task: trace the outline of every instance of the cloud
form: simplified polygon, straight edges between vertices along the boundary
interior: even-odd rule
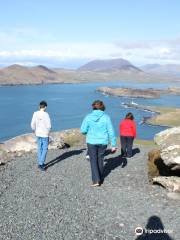
[[[162,40],[154,41],[156,40],[150,41],[144,41],[124,43],[123,42],[115,43],[115,44],[120,50],[124,52],[125,55],[129,56],[130,59],[136,61],[134,62],[154,63],[159,63],[163,64],[170,63],[175,63],[180,64],[180,38],[175,38],[177,39],[166,40]]]
[[[110,43],[106,42],[99,43],[83,42],[76,43],[68,42],[61,42],[51,33],[40,32],[36,29],[23,27],[5,30],[1,29],[0,34],[0,62],[3,63],[11,62],[9,63],[19,62],[32,65],[34,63],[40,64],[43,62],[56,63],[60,62],[77,61],[77,62],[88,61],[96,59],[121,58],[125,58],[135,64],[158,63],[180,63],[180,36],[174,39],[164,40],[152,40],[146,41],[142,40],[138,41],[118,41]]]

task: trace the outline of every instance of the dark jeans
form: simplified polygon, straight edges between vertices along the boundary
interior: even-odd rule
[[[134,137],[130,136],[120,136],[121,146],[121,154],[128,157],[132,157],[132,149]]]
[[[103,163],[105,151],[106,151],[107,145],[97,144],[89,144],[89,143],[87,144],[88,148],[88,153],[90,157],[91,170],[92,174],[92,182],[95,183],[101,183],[99,182],[103,181],[103,171],[104,163]]]

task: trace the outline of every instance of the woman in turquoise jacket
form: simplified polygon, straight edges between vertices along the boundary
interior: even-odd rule
[[[104,112],[105,108],[104,104],[101,100],[97,100],[92,103],[93,110],[91,113],[86,116],[82,123],[81,128],[81,133],[86,135],[86,140],[88,149],[88,153],[90,157],[91,168],[92,176],[92,182],[93,182],[92,186],[100,186],[100,185],[103,181],[103,164],[104,154],[106,149],[109,142],[111,143],[111,150],[113,153],[116,149],[116,139],[113,127],[109,116]]]

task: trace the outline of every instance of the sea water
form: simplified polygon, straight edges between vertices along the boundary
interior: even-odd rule
[[[30,86],[6,86],[0,87],[0,142],[21,134],[31,132],[30,124],[33,112],[38,110],[38,105],[40,101],[45,100],[47,101],[48,105],[47,111],[49,112],[52,122],[52,131],[58,131],[73,128],[79,128],[84,117],[92,110],[91,105],[92,102],[97,99],[103,100],[106,106],[106,111],[111,117],[117,136],[119,135],[119,122],[125,117],[126,113],[130,111],[134,114],[137,127],[137,138],[144,139],[153,139],[155,134],[167,128],[158,126],[153,126],[145,124],[140,124],[143,117],[151,116],[151,113],[146,111],[135,109],[127,109],[122,106],[122,102],[128,102],[132,101],[131,98],[115,97],[103,95],[95,90],[100,86],[146,88],[150,87],[159,88],[164,88],[168,87],[168,84],[158,83],[160,84],[140,84],[122,81],[113,81],[115,82],[97,83],[69,84],[29,85]],[[168,95],[163,95],[158,99],[142,99],[144,98],[133,99],[137,104],[180,107],[180,96]]]

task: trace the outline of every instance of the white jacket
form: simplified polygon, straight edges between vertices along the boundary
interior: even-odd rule
[[[35,135],[38,137],[48,137],[49,135],[49,134],[51,127],[51,123],[49,115],[47,112],[41,111],[40,110],[35,112],[34,112],[31,123],[31,127],[34,132],[35,130]]]

